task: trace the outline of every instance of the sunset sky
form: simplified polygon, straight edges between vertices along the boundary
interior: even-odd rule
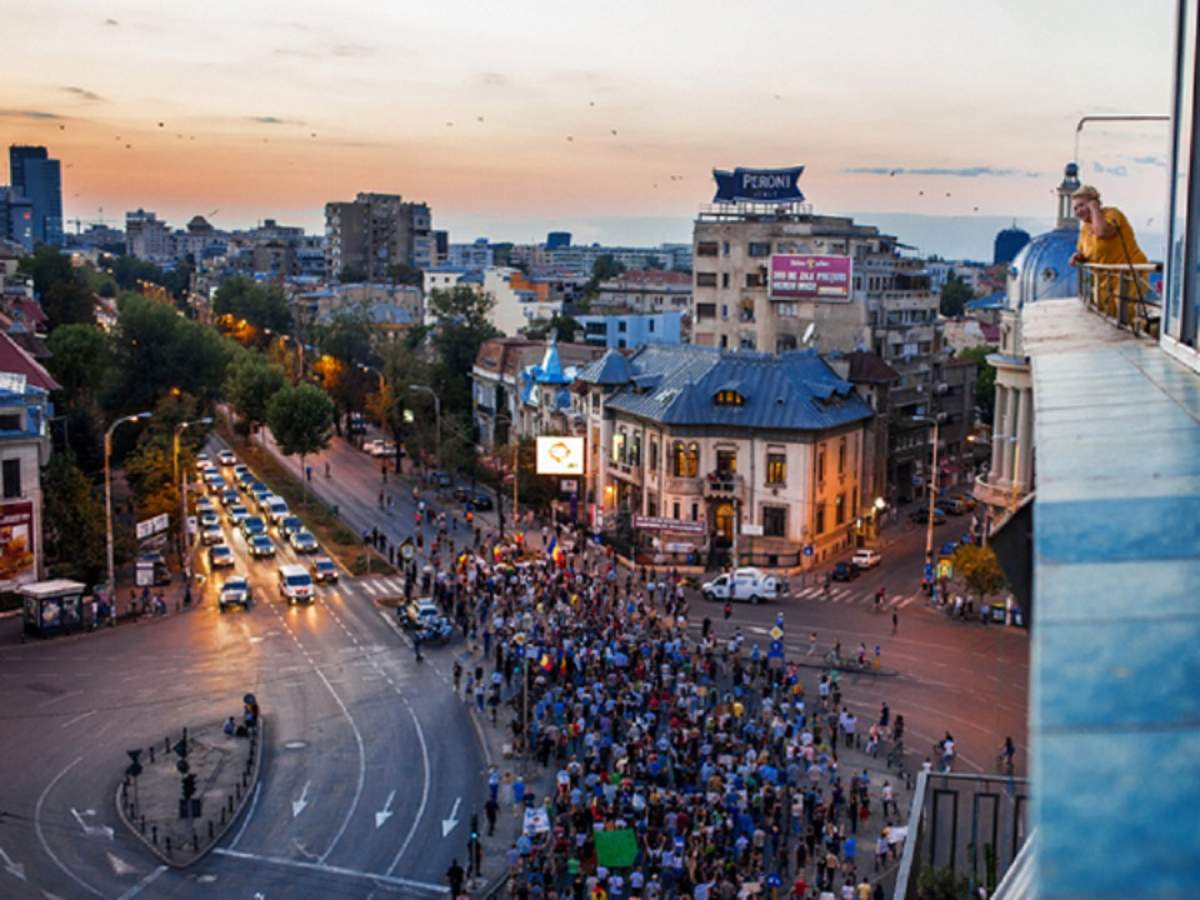
[[[123,220],[125,210],[143,206],[179,225],[198,212],[222,227],[240,227],[267,217],[320,230],[324,202],[372,189],[427,201],[452,239],[539,239],[550,223],[591,241],[690,240],[691,218],[712,196],[712,167],[806,165],[801,184],[817,211],[992,217],[1048,217],[1050,192],[1072,152],[1075,121],[1088,112],[1169,112],[1174,3],[1046,0],[820,3],[605,2],[310,2],[85,2],[0,0],[6,37],[1,60],[0,133],[8,143],[44,143],[64,162],[64,211],[69,218]],[[1166,126],[1144,125],[1085,130],[1080,152],[1084,175],[1140,227],[1154,230],[1164,215]]]

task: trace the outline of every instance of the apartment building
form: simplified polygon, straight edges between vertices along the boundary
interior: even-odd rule
[[[432,215],[427,203],[404,202],[400,195],[375,193],[358,193],[354,201],[327,203],[325,209],[326,237],[326,274],[332,280],[340,280],[344,273],[353,280],[386,281],[393,266],[406,265],[422,269],[435,265],[436,248],[431,225]]]
[[[640,313],[658,313],[673,310],[689,313],[692,300],[692,277],[689,273],[658,270],[629,270],[614,278],[601,283],[598,288],[598,294],[591,305],[599,311],[608,308],[627,310]]]

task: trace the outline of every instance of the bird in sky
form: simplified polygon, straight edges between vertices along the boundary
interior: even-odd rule
[[[615,137],[618,133],[616,129],[611,129],[611,134]]]
[[[165,127],[164,122],[160,120],[157,124],[159,128],[161,128]]]
[[[573,136],[568,135],[565,139],[569,142],[573,142]]]

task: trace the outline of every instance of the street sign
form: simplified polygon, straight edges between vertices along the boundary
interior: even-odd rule
[[[746,523],[741,526],[741,534],[748,536],[763,536],[764,530],[762,525],[758,524],[752,524]]]
[[[812,556],[814,553],[814,548],[812,544],[806,544],[803,548],[803,554],[806,556]]]
[[[781,640],[784,634],[783,630],[777,625],[771,629],[769,633],[773,640],[777,641]]]
[[[773,640],[769,646],[768,655],[771,658],[783,658],[784,654],[784,648],[782,642],[778,640]]]
[[[136,565],[136,574],[135,579],[137,587],[153,586],[154,582],[154,563],[151,561],[139,561]]]
[[[924,576],[926,580],[932,580],[934,576],[934,568],[932,563],[926,563],[924,569]]]
[[[953,567],[952,560],[948,558],[939,560],[938,566],[938,575],[939,579],[945,579],[953,577]]]
[[[411,543],[406,543],[401,546],[401,556],[406,561],[411,561],[415,555],[415,549]]]
[[[169,525],[169,515],[164,513],[136,524],[136,535],[139,540],[143,540],[168,529]]]

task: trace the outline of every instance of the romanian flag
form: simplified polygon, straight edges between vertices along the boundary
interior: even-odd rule
[[[544,671],[549,672],[553,670],[553,661],[548,652],[543,652],[540,662],[540,666]]]

